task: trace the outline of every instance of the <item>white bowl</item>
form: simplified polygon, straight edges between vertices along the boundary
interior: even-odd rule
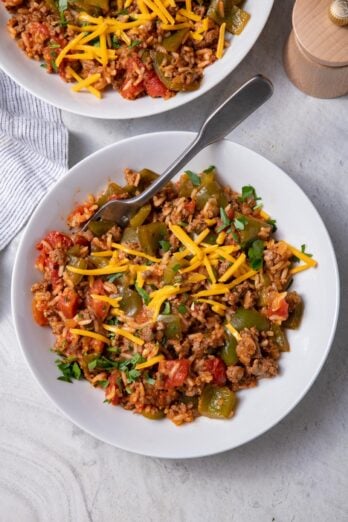
[[[134,101],[127,101],[114,91],[107,92],[101,101],[88,93],[73,93],[69,85],[62,81],[57,75],[47,74],[45,70],[39,67],[39,63],[27,58],[10,36],[6,28],[7,14],[3,6],[0,6],[0,67],[16,82],[36,96],[61,109],[85,116],[108,119],[123,119],[136,118],[153,115],[173,109],[191,101],[208,91],[219,83],[231,72],[236,68],[253,46],[260,34],[269,16],[274,0],[247,0],[244,7],[252,16],[241,35],[232,38],[231,44],[223,58],[211,66],[205,69],[203,82],[199,90],[189,93],[181,93],[169,100],[155,99],[148,97],[140,98]]]
[[[78,201],[83,201],[87,194],[102,190],[110,177],[118,182],[123,182],[122,170],[126,167],[137,169],[147,167],[160,172],[175,159],[194,137],[194,133],[180,132],[168,132],[143,135],[122,141],[98,151],[75,166],[56,185],[37,208],[28,225],[17,253],[12,282],[12,302],[15,327],[24,355],[36,378],[51,398],[72,421],[95,437],[121,448],[141,454],[169,458],[188,458],[218,453],[238,446],[265,432],[281,420],[303,397],[318,374],[328,354],[335,330],[339,305],[339,280],[335,254],[325,226],[312,204],[299,187],[280,169],[259,155],[235,143],[224,141],[208,147],[187,165],[193,171],[200,171],[212,164],[216,165],[221,181],[240,191],[242,185],[252,184],[263,199],[265,208],[278,222],[278,236],[297,246],[305,243],[318,261],[318,267],[295,275],[294,287],[304,297],[305,311],[301,328],[289,333],[291,351],[282,355],[280,363],[281,375],[273,379],[262,380],[256,388],[239,392],[239,404],[235,417],[224,422],[201,417],[191,424],[177,427],[168,420],[151,421],[121,408],[103,404],[103,392],[92,388],[88,382],[63,383],[57,380],[57,369],[54,363],[55,355],[48,350],[54,342],[49,328],[41,328],[34,324],[31,313],[31,284],[40,279],[40,274],[33,268],[36,254],[35,245],[50,229],[66,229],[64,220]]]

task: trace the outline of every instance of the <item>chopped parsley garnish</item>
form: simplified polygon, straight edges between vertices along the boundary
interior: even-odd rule
[[[97,365],[98,361],[98,359],[95,359],[93,360],[88,363],[88,367],[89,371],[91,371],[95,369]]]
[[[60,48],[60,45],[57,43],[53,41],[50,41],[48,45],[49,47],[50,48],[55,49]]]
[[[265,222],[268,224],[272,227],[272,232],[275,232],[277,229],[276,220],[274,219],[269,219]]]
[[[112,43],[112,47],[113,49],[117,49],[121,47],[121,44],[118,38],[114,35],[113,36],[111,41]]]
[[[202,172],[207,173],[209,173],[215,170],[217,168],[213,165],[210,165],[210,166]]]
[[[106,324],[111,325],[116,325],[120,322],[119,321],[117,317],[113,317],[109,319],[108,319],[106,323]]]
[[[250,265],[253,270],[257,270],[261,269],[263,265],[263,261],[264,243],[262,240],[258,239],[252,243],[248,250],[248,258]]]
[[[185,305],[181,303],[178,307],[178,312],[181,314],[185,314],[187,311],[187,307]]]
[[[301,252],[309,257],[313,257],[313,254],[306,252],[306,246],[307,245],[303,244],[301,246]]]
[[[175,273],[177,273],[181,267],[181,265],[180,264],[176,264],[172,267],[172,271]]]
[[[41,63],[40,66],[42,68],[47,68],[47,64],[45,63]]]
[[[260,199],[257,195],[254,187],[250,185],[248,185],[242,187],[242,194],[240,198],[238,199],[242,202],[243,202],[250,198],[255,200],[255,201]]]
[[[171,312],[171,307],[169,301],[166,301],[164,304],[164,309],[163,307],[162,314],[165,315],[169,315]]]
[[[187,227],[188,225],[188,223],[183,221],[179,221],[179,225],[183,227]]]
[[[108,346],[107,351],[111,353],[116,353],[116,354],[120,353],[120,349],[117,347],[109,347]]]
[[[141,40],[133,40],[129,46],[127,47],[129,48],[133,48],[141,44]]]
[[[150,377],[147,373],[144,377],[145,382],[150,385],[154,385],[155,383],[155,379],[151,377]]]
[[[120,10],[115,14],[118,15],[128,15],[129,13],[128,9],[126,8],[121,10]]]
[[[55,361],[59,370],[63,374],[57,379],[66,382],[71,383],[73,379],[80,380],[82,373],[79,364],[75,361],[69,361],[59,359]]]
[[[189,170],[188,170],[184,172],[188,177],[194,186],[200,186],[201,182],[201,180],[199,176],[195,173]]]
[[[67,10],[68,6],[68,0],[58,0],[58,8],[60,12],[65,12],[63,11]]]
[[[107,277],[107,281],[111,283],[113,283],[113,282],[121,277],[122,277],[123,273],[122,272],[120,273],[116,273],[111,275]]]
[[[168,241],[164,240],[160,240],[159,243],[161,247],[161,249],[165,252],[169,251],[170,247],[170,243]]]
[[[104,389],[109,385],[109,381],[107,380],[100,380],[102,381],[98,381],[98,385]]]
[[[245,228],[246,223],[247,225],[247,220],[244,216],[240,216],[240,217],[234,219],[234,225],[237,230],[244,230]]]
[[[138,293],[143,300],[146,305],[150,302],[151,299],[149,295],[144,289],[140,287],[136,284],[135,283],[135,288]]]
[[[231,221],[228,217],[223,207],[220,207],[220,217],[222,221],[222,225],[218,227],[217,232],[220,232],[226,228],[231,225]]]
[[[119,363],[119,367],[120,371],[124,372],[126,376],[128,382],[131,383],[135,381],[141,374],[141,372],[140,371],[135,369],[136,364],[146,361],[145,360],[140,353],[136,353],[131,359],[123,361]]]

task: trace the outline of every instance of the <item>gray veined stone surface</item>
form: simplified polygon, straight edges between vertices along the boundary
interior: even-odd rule
[[[197,130],[208,108],[256,72],[267,74],[275,84],[275,93],[272,99],[234,133],[232,139],[259,152],[289,173],[310,197],[327,225],[337,253],[341,277],[342,301],[339,325],[330,355],[319,377],[305,398],[282,422],[257,440],[228,453],[190,461],[173,461],[145,458],[121,451],[96,440],[79,429],[63,416],[42,391],[24,362],[14,335],[10,311],[10,277],[19,237],[0,256],[0,521],[8,522],[163,521],[271,522],[348,521],[348,408],[348,329],[347,325],[348,303],[348,216],[348,99],[322,100],[307,97],[289,84],[281,65],[282,46],[290,28],[291,0],[277,1],[264,33],[246,59],[223,84],[192,104],[167,114],[139,120],[116,122],[86,119],[65,113],[64,118],[70,132],[70,163],[74,163],[95,150],[116,140],[146,132],[165,130]]]

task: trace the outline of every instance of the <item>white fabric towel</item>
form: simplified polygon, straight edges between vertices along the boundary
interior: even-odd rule
[[[20,87],[0,70],[0,250],[4,248],[21,229],[36,206],[58,178],[66,172],[68,164],[68,133],[63,123],[60,111],[36,98]]]

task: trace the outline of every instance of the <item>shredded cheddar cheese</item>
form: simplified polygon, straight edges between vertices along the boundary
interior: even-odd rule
[[[162,360],[164,360],[164,355],[160,354],[160,355],[155,356],[142,363],[138,363],[135,367],[135,369],[139,370],[151,367],[158,363]]]
[[[224,46],[225,40],[225,34],[226,24],[225,22],[221,24],[219,32],[219,37],[217,47],[216,55],[218,59],[221,59],[223,55]]]
[[[71,333],[79,336],[83,336],[91,338],[98,340],[107,344],[110,344],[110,339],[100,334],[86,330],[80,329],[75,329],[73,328],[69,330]]]
[[[122,297],[112,298],[107,296],[96,294],[91,294],[91,297],[96,300],[99,301],[105,302],[109,304],[114,307],[118,307],[119,303],[122,299]]]
[[[132,342],[140,346],[144,344],[144,340],[138,337],[137,337],[128,331],[122,328],[120,328],[116,326],[105,324],[103,324],[103,328],[106,330],[116,334],[116,335],[120,335],[126,338]]]
[[[116,243],[112,243],[112,247],[113,247],[126,253],[137,257],[142,257],[156,263],[161,261],[162,260],[153,256],[149,255],[137,250],[131,249],[121,244]]]
[[[293,254],[305,263],[311,267],[313,267],[317,266],[317,261],[307,255],[284,241],[283,242]]]
[[[241,336],[237,330],[229,323],[226,324],[226,329],[234,336],[237,341],[239,341],[241,340]]]
[[[73,273],[83,275],[107,275],[116,273],[120,272],[124,272],[128,270],[127,266],[108,265],[104,267],[100,268],[92,269],[82,269],[74,267],[70,265],[67,265],[67,270]]]
[[[232,276],[244,263],[246,259],[246,257],[244,253],[243,252],[231,267],[227,269],[227,271],[220,277],[219,282],[225,282],[232,277]]]

